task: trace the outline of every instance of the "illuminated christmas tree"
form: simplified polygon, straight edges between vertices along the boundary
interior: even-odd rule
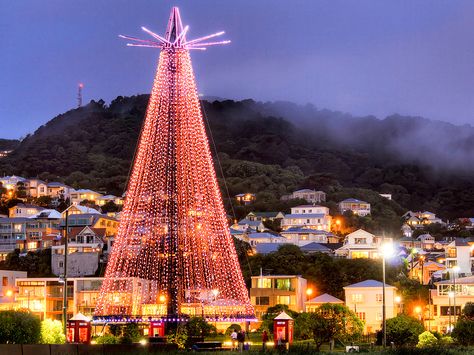
[[[154,40],[144,40],[127,36],[119,36],[134,41],[130,46],[157,48],[161,50],[158,67],[129,182],[119,228],[108,263],[105,277],[95,312],[96,317],[165,317],[172,318],[185,315],[203,315],[213,317],[243,318],[254,314],[250,302],[226,219],[226,215],[217,181],[203,119],[190,57],[189,50],[194,49],[204,50],[207,46],[229,43],[229,41],[210,42],[209,39],[222,35],[222,32],[193,40],[186,41],[187,27],[183,29],[178,8],[173,8],[164,38],[142,27]]]

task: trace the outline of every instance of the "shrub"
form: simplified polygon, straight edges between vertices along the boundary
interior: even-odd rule
[[[62,323],[58,320],[45,319],[41,323],[41,343],[46,344],[61,344],[65,343],[65,336],[63,332],[63,327]]]
[[[99,344],[118,344],[120,343],[120,339],[117,337],[111,334],[105,334],[96,338],[95,339],[96,343]]]
[[[0,311],[0,343],[27,344],[35,344],[39,343],[41,336],[41,326],[40,319],[36,316],[24,311]]]
[[[415,318],[405,315],[401,315],[387,320],[386,325],[387,341],[388,343],[393,342],[397,347],[408,346],[415,346],[418,342],[418,337],[424,330],[422,323]]]
[[[438,344],[438,340],[430,331],[426,331],[422,333],[418,336],[419,340],[417,346],[418,348],[433,347],[437,345]]]
[[[121,341],[123,343],[131,343],[138,342],[142,337],[142,336],[140,332],[138,324],[134,323],[127,323],[123,329],[123,333]]]

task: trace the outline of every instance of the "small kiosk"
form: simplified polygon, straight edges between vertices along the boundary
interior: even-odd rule
[[[294,320],[287,314],[283,311],[276,317],[274,319],[273,329],[274,333],[274,343],[275,348],[279,348],[284,347],[288,348],[291,343],[292,345],[293,338],[293,334]]]
[[[76,315],[67,321],[67,343],[82,343],[89,344],[91,339],[91,320],[85,316],[81,313],[77,313]]]
[[[148,336],[151,337],[164,337],[165,335],[165,331],[164,322],[160,321],[151,321],[149,327]]]

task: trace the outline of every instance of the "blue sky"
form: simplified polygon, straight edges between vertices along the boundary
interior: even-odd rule
[[[103,99],[108,102],[119,95],[130,95],[150,92],[159,52],[151,49],[128,48],[118,34],[146,37],[139,26],[145,26],[159,33],[164,33],[171,6],[180,6],[183,23],[190,25],[189,39],[225,29],[232,44],[192,54],[199,90],[202,94],[233,98],[253,98],[257,100],[286,100],[304,104],[308,102],[320,107],[363,115],[373,114],[381,118],[393,113],[416,115],[461,124],[474,122],[474,1],[370,0],[287,0],[192,1],[56,0],[0,0],[0,138],[17,138],[30,133],[56,115],[76,106],[77,82],[84,82],[84,101]]]

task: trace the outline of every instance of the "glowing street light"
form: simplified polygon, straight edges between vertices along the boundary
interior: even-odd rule
[[[386,294],[385,290],[386,276],[386,271],[385,273],[386,265],[386,258],[391,258],[394,254],[394,248],[392,243],[385,243],[382,241],[381,251],[382,259],[382,269],[383,277],[382,288],[383,310],[382,314],[383,316],[383,347],[386,348]]]
[[[451,299],[455,297],[455,293],[451,291],[448,292],[449,306],[449,327],[448,332],[451,332],[452,330],[451,313]]]
[[[306,290],[306,294],[309,298],[313,293],[313,289],[311,288],[307,288]]]
[[[395,303],[399,304],[398,305],[398,313],[400,314],[402,313],[401,308],[401,296],[397,295],[395,298]]]

